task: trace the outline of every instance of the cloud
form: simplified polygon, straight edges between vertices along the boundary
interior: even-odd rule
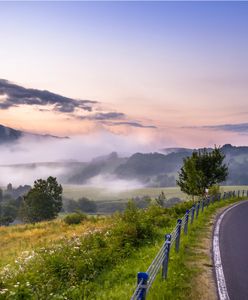
[[[108,112],[106,113],[97,113],[92,115],[86,116],[79,116],[78,118],[82,120],[92,120],[101,121],[115,119],[122,119],[126,117],[127,116],[123,113],[117,112]]]
[[[119,126],[123,125],[128,126],[140,128],[151,128],[156,129],[157,127],[153,125],[144,125],[140,123],[136,122],[130,122],[126,121],[128,122],[107,122],[106,124],[110,126]]]
[[[125,113],[102,108],[102,103],[97,101],[87,100],[79,100],[66,97],[44,90],[32,89],[28,89],[0,78],[0,110],[6,110],[13,107],[19,107],[23,105],[33,106],[41,112],[47,112],[51,111],[65,114],[67,117],[82,121],[86,120],[94,122],[98,125],[104,125],[101,127],[111,126],[109,127],[118,126],[128,126],[136,128],[145,128],[149,129],[152,128],[154,129],[158,127],[151,125],[145,125],[138,121],[130,119]]]
[[[205,128],[217,130],[228,131],[232,132],[241,133],[248,132],[248,123],[242,123],[238,124],[226,124],[222,125],[208,126],[204,126]]]
[[[241,123],[237,124],[229,124],[211,125],[199,126],[185,127],[183,128],[194,129],[207,129],[219,131],[223,131],[239,133],[247,133],[248,131],[248,123]]]
[[[144,138],[142,134],[118,135],[105,130],[99,130],[101,131],[92,132],[88,134],[79,136],[73,136],[69,139],[55,139],[49,138],[40,139],[35,136],[30,135],[28,136],[23,136],[14,143],[10,144],[4,144],[0,145],[0,165],[5,164],[13,164],[39,162],[67,161],[72,159],[80,161],[88,161],[97,156],[108,154],[114,151],[126,155],[136,152],[142,152],[153,151],[155,146],[154,141],[152,144],[149,139]],[[157,148],[161,148],[159,144]]]
[[[97,101],[87,100],[78,100],[70,98],[65,97],[45,90],[29,89],[20,86],[12,83],[6,80],[0,79],[0,97],[1,95],[0,109],[7,109],[12,107],[16,107],[22,105],[37,105],[39,106],[54,105],[53,110],[59,112],[68,113],[72,113],[78,108],[88,112],[92,111],[93,105],[97,103]]]

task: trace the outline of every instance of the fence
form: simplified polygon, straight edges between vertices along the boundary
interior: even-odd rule
[[[173,231],[169,234],[165,234],[165,241],[154,259],[149,267],[146,272],[139,272],[137,275],[137,285],[135,290],[130,300],[145,300],[148,293],[158,273],[162,268],[162,279],[165,280],[168,274],[168,267],[171,248],[175,244],[175,251],[179,253],[180,245],[180,239],[182,232],[187,236],[189,224],[193,224],[195,219],[197,219],[200,212],[204,212],[204,209],[208,207],[211,203],[222,200],[227,200],[234,196],[241,197],[245,196],[245,190],[242,191],[238,191],[224,192],[224,194],[219,194],[215,196],[205,198],[193,205],[191,209],[187,210],[185,214],[182,218],[177,220],[177,223]],[[246,195],[248,198],[248,189]]]

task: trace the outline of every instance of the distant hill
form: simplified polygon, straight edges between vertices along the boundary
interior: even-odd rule
[[[146,186],[151,187],[161,187],[176,186],[176,181],[177,175],[183,163],[183,159],[191,154],[196,149],[178,148],[170,148],[169,154],[156,153],[136,153],[127,158],[122,158],[118,157],[117,153],[112,153],[107,156],[97,158],[86,164],[79,172],[79,168],[76,174],[70,177],[68,181],[69,183],[80,184],[84,184],[96,176],[101,175],[110,175],[120,179],[131,180],[137,180]],[[236,147],[226,143],[221,149],[226,156],[225,162],[228,164],[229,170],[229,175],[226,184],[229,185],[248,185],[248,146],[242,146]],[[211,151],[213,149],[209,148],[207,150]]]
[[[108,155],[94,158],[91,162],[87,163],[82,169],[68,179],[68,183],[77,184],[83,184],[87,183],[87,181],[94,177],[99,175],[110,174],[115,174],[115,170],[123,163],[125,163],[127,159],[125,158],[120,158],[116,152],[113,152]]]
[[[41,139],[51,138],[56,139],[61,139],[61,137],[59,137],[51,135],[43,135],[26,132],[14,129],[0,124],[0,144],[15,142],[16,141],[22,137],[33,137]],[[69,138],[67,137],[62,137],[62,139],[65,138]]]
[[[183,163],[183,159],[192,153],[195,149],[176,148],[174,152],[166,154],[156,152],[152,153],[135,153],[129,157],[121,157],[115,152],[102,156],[97,157],[88,162],[67,161],[61,162],[39,163],[0,166],[2,172],[22,174],[23,178],[29,178],[34,179],[39,178],[40,174],[45,174],[57,177],[60,182],[65,184],[92,185],[96,182],[101,182],[103,188],[108,182],[118,185],[116,181],[135,182],[147,187],[171,187],[176,186],[176,180],[180,169]],[[248,146],[242,146],[236,147],[228,144],[220,148],[226,156],[225,161],[229,168],[229,175],[225,184],[228,185],[248,185]],[[4,135],[6,141],[12,141],[21,137],[23,133],[15,130],[12,132],[10,128],[9,133]],[[21,184],[30,183],[34,180],[30,180]],[[5,137],[9,135],[9,140]]]

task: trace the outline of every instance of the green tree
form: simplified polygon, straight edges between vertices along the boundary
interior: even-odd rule
[[[49,220],[53,219],[57,216],[60,211],[62,207],[62,185],[58,184],[56,178],[50,176],[47,180],[40,179],[34,182],[34,186],[28,193],[24,198],[22,210],[22,214],[24,221],[33,223],[45,220]]]
[[[3,203],[5,204],[0,204],[0,225],[4,225],[7,226],[15,220],[17,216],[17,208],[9,203]]]
[[[215,147],[212,151],[207,151],[206,149],[194,151],[191,156],[184,159],[182,168],[179,173],[179,178],[177,182],[182,191],[192,196],[193,200],[195,196],[201,196],[205,194],[205,190],[221,182],[225,181],[228,175],[228,167],[224,163],[225,155],[221,152],[220,148]]]
[[[166,199],[165,195],[163,191],[161,191],[161,192],[158,196],[158,197],[154,199],[151,203],[152,204],[157,205],[161,207],[163,207],[165,203]]]
[[[97,206],[95,202],[88,199],[89,198],[83,197],[81,198],[77,201],[79,210],[80,210],[87,213],[93,213],[97,211]]]

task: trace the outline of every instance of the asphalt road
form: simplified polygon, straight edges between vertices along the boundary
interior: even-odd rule
[[[224,217],[221,223],[220,228],[220,251],[224,274],[228,293],[231,300],[248,300],[248,201],[247,201],[231,209]]]

